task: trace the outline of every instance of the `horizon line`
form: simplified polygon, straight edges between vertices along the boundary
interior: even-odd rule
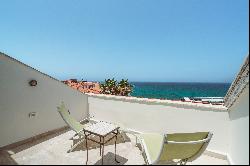
[[[232,82],[207,82],[203,81],[205,82],[201,81],[128,81],[131,83],[206,83],[221,84],[232,84]],[[75,78],[71,78],[69,79],[65,79],[68,80],[73,79],[77,79],[79,81],[95,82],[104,82],[104,79],[103,81],[97,80],[86,80],[88,79],[84,80]],[[65,81],[66,80],[61,80],[61,81]]]

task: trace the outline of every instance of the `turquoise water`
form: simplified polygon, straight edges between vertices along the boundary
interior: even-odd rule
[[[139,97],[151,98],[166,99],[172,99],[170,100],[180,99],[184,97],[224,97],[229,89],[230,85],[229,83],[161,83],[137,82],[133,82],[132,85],[134,86],[133,91],[130,96]]]

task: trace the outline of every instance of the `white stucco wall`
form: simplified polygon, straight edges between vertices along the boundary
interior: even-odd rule
[[[60,82],[53,79],[4,55],[0,54],[0,147],[19,141],[23,140],[42,133],[65,126],[64,122],[57,111],[57,106],[59,106],[62,100],[70,110],[72,115],[79,120],[85,118],[87,115],[87,96],[75,90],[74,90]],[[32,79],[37,80],[38,84],[36,87],[29,86],[29,81]],[[38,114],[33,118],[29,118],[29,112],[35,112]]]
[[[230,138],[229,136],[230,144],[229,153],[228,155],[231,163],[234,164],[240,164],[238,165],[245,164],[249,165],[249,85],[247,85],[247,86],[234,104],[229,110],[230,124]]]
[[[225,155],[228,151],[229,141],[228,139],[229,135],[229,120],[227,110],[219,107],[211,107],[199,105],[199,107],[194,104],[189,103],[183,104],[182,103],[176,104],[167,103],[163,104],[155,102],[147,102],[143,101],[139,102],[120,97],[114,97],[118,99],[115,99],[107,97],[102,97],[92,96],[88,98],[89,102],[89,107],[90,115],[97,119],[108,121],[121,124],[128,128],[141,132],[153,132],[166,133],[185,132],[189,132],[210,131],[214,133],[214,136],[208,148],[211,151]]]

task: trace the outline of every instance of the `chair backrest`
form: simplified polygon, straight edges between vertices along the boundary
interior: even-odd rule
[[[57,110],[60,114],[63,119],[69,127],[73,130],[78,133],[79,132],[85,127],[85,126],[80,123],[73,118],[69,113],[66,108],[63,102],[62,103],[60,107],[57,107]]]
[[[167,134],[165,140],[166,138],[166,141],[162,150],[161,157],[160,155],[160,160],[165,161],[171,161],[174,159],[178,159],[182,160],[185,159],[188,161],[192,161],[196,159],[204,152],[210,141],[212,137],[212,133],[208,132],[199,132],[195,133],[185,133]]]

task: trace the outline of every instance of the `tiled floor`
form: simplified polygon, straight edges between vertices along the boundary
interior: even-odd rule
[[[0,151],[0,164],[64,164],[75,164],[79,165],[86,164],[86,150],[84,144],[80,144],[73,152],[67,153],[67,152],[75,141],[70,138],[74,135],[74,131],[64,131],[59,133],[44,137],[32,142],[13,148],[2,151]],[[120,135],[118,139],[117,152],[117,158],[120,163],[116,163],[114,159],[114,141],[105,146],[104,164],[121,165],[127,165],[134,164],[141,165],[145,164],[144,159],[139,150],[135,145],[135,140],[134,136],[128,134],[125,140]],[[101,165],[101,160],[99,148],[95,143],[90,143],[89,157],[88,164],[93,165]],[[199,159],[189,164],[202,165],[206,164],[211,165],[224,165],[228,163],[224,160],[223,160],[207,156],[208,155],[202,155]]]

